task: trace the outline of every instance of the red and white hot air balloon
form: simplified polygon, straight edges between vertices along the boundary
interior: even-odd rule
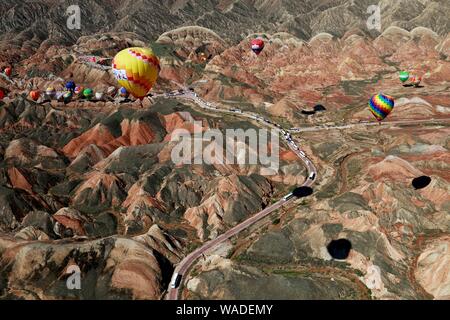
[[[8,68],[5,68],[4,72],[7,77],[10,77],[12,73],[12,68],[10,67],[6,67]]]
[[[251,41],[251,48],[253,52],[257,55],[259,55],[262,51],[264,48],[264,41],[260,38],[256,38]]]

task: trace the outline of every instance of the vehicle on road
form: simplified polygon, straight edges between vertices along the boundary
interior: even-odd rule
[[[310,174],[309,177],[310,180],[314,180],[316,175],[314,172]]]
[[[174,289],[178,287],[181,281],[182,276],[180,274],[176,273],[175,273],[172,278],[170,286]]]
[[[283,197],[284,202],[285,201],[286,201],[292,198],[293,196],[293,194],[291,193],[288,194]]]

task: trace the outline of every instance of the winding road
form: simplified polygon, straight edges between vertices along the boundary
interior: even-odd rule
[[[358,123],[336,126],[319,126],[307,128],[298,128],[284,129],[279,125],[254,113],[249,112],[245,112],[235,108],[227,109],[219,108],[210,103],[203,100],[195,93],[185,88],[175,92],[156,95],[153,97],[182,98],[190,100],[196,103],[202,109],[244,117],[260,123],[265,126],[279,131],[290,149],[297,155],[307,168],[308,175],[302,186],[306,186],[311,187],[317,178],[317,170],[313,163],[293,140],[290,134],[299,132],[342,129],[346,129],[361,126],[387,126],[405,124],[413,124],[435,122],[448,122],[450,118],[432,119],[399,120],[384,122],[380,124],[376,122],[362,121]],[[215,238],[207,242],[186,256],[175,268],[172,279],[166,295],[166,300],[177,300],[179,296],[179,292],[185,278],[189,270],[196,260],[221,243],[229,239],[258,221],[287,204],[296,200],[298,198],[288,195],[244,221]],[[174,288],[172,285],[176,280],[177,276],[179,281]]]
[[[300,159],[305,165],[308,171],[308,176],[302,186],[312,186],[317,178],[317,171],[313,163],[291,138],[290,134],[283,129],[278,125],[256,114],[242,111],[238,109],[224,109],[218,108],[212,104],[203,100],[197,96],[197,94],[186,89],[173,93],[158,95],[154,95],[154,97],[163,96],[168,98],[175,97],[187,99],[194,102],[203,109],[245,117],[263,124],[266,126],[279,131],[282,135],[288,146]],[[210,250],[214,248],[219,244],[229,239],[258,221],[287,204],[296,200],[298,198],[292,196],[287,198],[285,197],[242,222],[215,238],[207,242],[186,256],[175,268],[171,283],[175,281],[175,277],[180,276],[182,280],[196,260]],[[166,300],[177,300],[179,295],[179,288],[182,287],[181,282],[175,289],[169,284],[168,292],[166,296]]]
[[[355,128],[359,127],[376,126],[380,126],[405,125],[411,124],[430,123],[434,122],[437,123],[444,122],[448,122],[450,119],[448,116],[443,118],[433,119],[434,118],[428,119],[421,119],[399,120],[386,120],[380,123],[376,122],[363,121],[358,123],[354,123],[345,125],[334,125],[328,126],[324,125],[311,127],[295,128],[288,129],[287,131],[292,133],[305,132],[310,132],[326,130],[337,130]]]

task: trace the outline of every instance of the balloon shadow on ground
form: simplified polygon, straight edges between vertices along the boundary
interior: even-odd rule
[[[412,185],[416,190],[424,188],[430,184],[431,180],[432,179],[428,176],[421,176],[414,178],[412,181]]]
[[[314,110],[315,112],[326,111],[326,109],[323,105],[319,104],[314,106]]]
[[[298,198],[305,197],[310,195],[313,193],[313,189],[311,187],[305,186],[300,186],[302,187],[295,188],[292,192],[293,195]]]
[[[347,258],[352,248],[352,245],[350,241],[346,239],[339,239],[337,240],[333,240],[328,244],[327,249],[327,250],[331,256],[335,259],[342,260]]]

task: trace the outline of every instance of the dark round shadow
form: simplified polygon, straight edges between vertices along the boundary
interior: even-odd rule
[[[318,112],[322,111],[326,111],[326,109],[323,105],[319,104],[315,106],[314,107],[314,111]]]
[[[292,192],[292,194],[298,198],[305,197],[310,195],[313,193],[313,189],[307,186],[296,187]]]
[[[428,176],[421,176],[414,178],[412,181],[412,186],[416,189],[420,189],[424,188],[430,184],[431,180],[432,179]]]
[[[333,240],[328,244],[327,249],[330,255],[335,259],[337,259],[342,260],[347,258],[349,254],[352,247],[352,245],[350,241],[346,239],[340,239],[336,240]]]

